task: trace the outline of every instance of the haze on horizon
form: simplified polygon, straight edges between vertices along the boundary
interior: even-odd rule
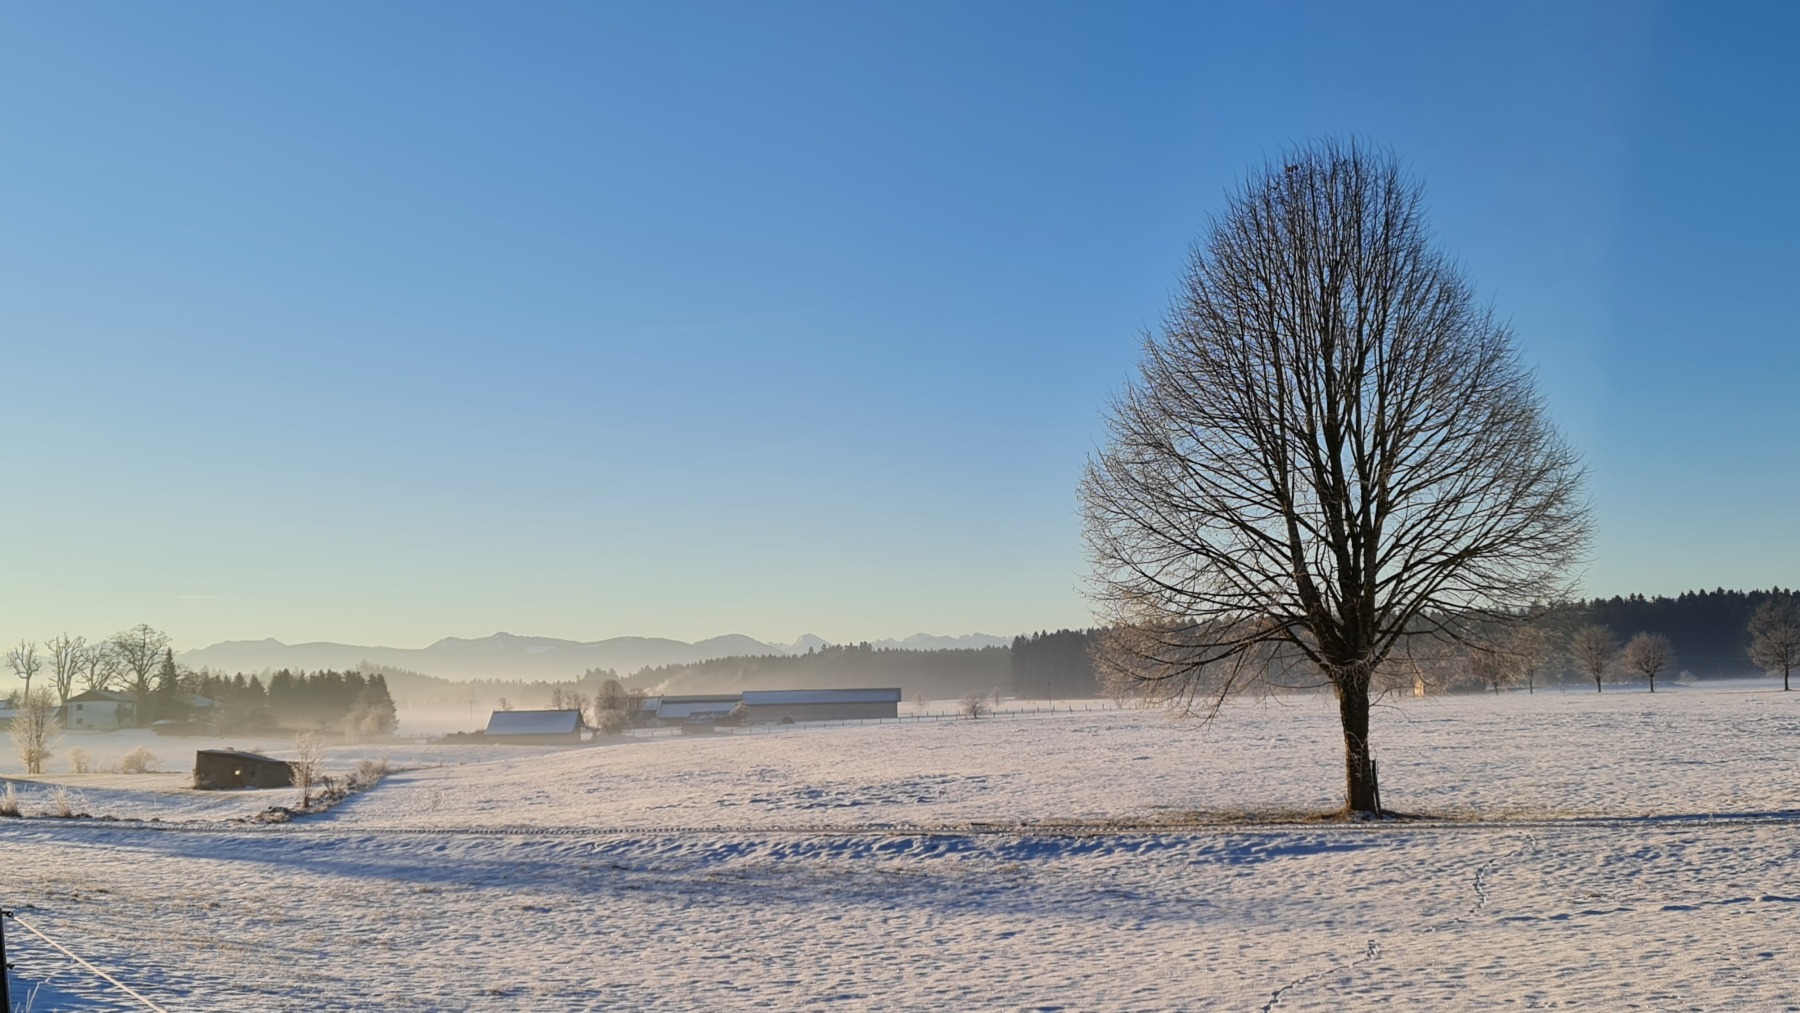
[[[0,341],[8,376],[0,519],[13,578],[0,593],[0,643],[153,624],[185,648],[263,638],[420,648],[446,636],[650,637],[863,640],[1086,625],[1074,487],[1110,396],[1126,379],[1207,216],[1248,166],[1294,140],[1349,132],[1393,149],[1425,179],[1434,229],[1514,329],[1558,422],[1589,463],[1599,540],[1584,589],[1598,595],[1795,584],[1800,544],[1789,532],[1800,479],[1791,407],[1800,351],[1786,297],[1800,249],[1800,194],[1791,185],[1800,14],[1787,5],[1692,6],[1622,2],[1448,10],[1426,3],[1383,5],[1380,16],[1324,2],[1227,11],[1186,5],[582,6],[385,5],[375,8],[9,6],[0,40],[0,123],[11,157],[0,163]]]

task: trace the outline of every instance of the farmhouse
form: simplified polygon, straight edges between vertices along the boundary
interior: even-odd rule
[[[899,688],[876,689],[836,689],[747,691],[742,694],[746,723],[763,723],[896,718],[902,694]]]
[[[293,782],[291,765],[287,762],[258,754],[235,750],[197,750],[194,774],[194,784],[197,789],[274,788],[291,786]]]
[[[134,726],[136,719],[136,701],[133,694],[111,690],[89,690],[69,698],[64,709],[66,727],[72,730],[109,731]]]
[[[530,710],[494,711],[482,739],[488,743],[534,745],[580,744],[582,731],[585,727],[580,710]]]

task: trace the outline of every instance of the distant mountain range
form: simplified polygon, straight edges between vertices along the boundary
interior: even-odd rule
[[[364,662],[453,679],[573,680],[589,669],[611,669],[625,677],[647,666],[684,664],[731,656],[800,654],[829,645],[824,639],[808,633],[789,644],[770,644],[736,633],[689,643],[668,638],[620,637],[591,642],[517,636],[503,632],[479,639],[445,638],[424,648],[397,648],[317,642],[289,645],[273,639],[223,642],[177,655],[186,666],[230,673],[286,669],[295,670],[350,669]],[[955,638],[922,634],[870,643],[872,647],[932,651],[1009,645],[1011,639],[976,633]]]

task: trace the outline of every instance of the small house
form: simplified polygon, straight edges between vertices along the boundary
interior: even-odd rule
[[[246,788],[274,788],[287,787],[293,784],[292,766],[287,762],[258,754],[228,749],[197,751],[194,773],[194,784],[197,789],[212,790]]]
[[[136,699],[132,694],[113,690],[88,690],[69,698],[64,708],[64,725],[71,730],[92,731],[109,731],[132,726],[136,723]]]
[[[531,745],[580,744],[582,730],[586,727],[579,710],[563,710],[530,710],[496,711],[492,713],[482,740],[487,743]]]
[[[872,689],[830,689],[747,691],[742,694],[745,723],[770,723],[845,720],[896,719],[903,692],[898,687]]]

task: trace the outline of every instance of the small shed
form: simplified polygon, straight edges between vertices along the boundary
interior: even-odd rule
[[[871,689],[829,689],[746,691],[742,695],[746,723],[775,723],[787,719],[795,722],[841,720],[896,719],[903,692],[897,688]]]
[[[197,750],[194,774],[195,788],[209,790],[248,788],[274,788],[287,787],[293,784],[292,766],[287,762],[258,754],[236,750]]]
[[[533,745],[579,744],[581,730],[585,727],[580,710],[521,710],[492,712],[482,740],[487,743]]]

